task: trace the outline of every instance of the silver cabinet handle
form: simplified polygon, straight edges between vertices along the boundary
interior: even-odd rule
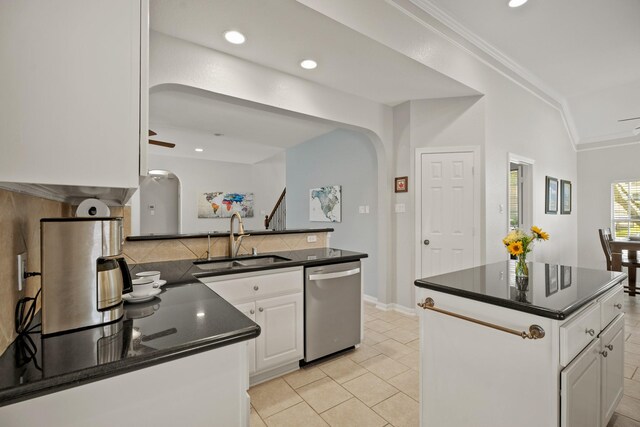
[[[261,306],[259,309],[260,312],[263,312],[264,310]]]
[[[605,349],[606,347],[609,351],[613,351],[613,345],[611,344],[607,345],[605,345]]]
[[[255,314],[255,310],[251,309],[250,312],[250,314]]]
[[[605,350],[603,351],[601,351],[600,354],[604,357],[606,358],[608,355],[607,351]]]
[[[586,328],[585,333],[593,337],[595,334],[595,330],[593,329],[587,329]]]
[[[618,303],[613,305],[615,306],[614,307],[618,309],[622,309],[622,304]]]
[[[430,240],[426,239],[422,242],[426,245],[426,246],[430,244]]]
[[[259,289],[260,288],[256,285],[253,287],[254,291],[258,291]]]

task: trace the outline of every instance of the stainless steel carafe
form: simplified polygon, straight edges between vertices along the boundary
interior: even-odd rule
[[[122,294],[132,291],[131,277],[125,261],[122,256],[123,236],[122,218],[41,218],[42,314],[42,333],[47,335],[112,322],[122,317],[123,313]]]

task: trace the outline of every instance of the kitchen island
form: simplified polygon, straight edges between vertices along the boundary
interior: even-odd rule
[[[623,379],[624,323],[622,282],[627,276],[621,273],[538,263],[530,263],[527,287],[516,287],[514,261],[505,261],[417,280],[421,328],[421,426],[496,426],[605,427],[622,396]]]

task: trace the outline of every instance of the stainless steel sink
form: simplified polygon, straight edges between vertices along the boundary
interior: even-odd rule
[[[230,269],[240,269],[244,267],[264,266],[271,265],[281,262],[290,261],[290,259],[278,256],[271,255],[267,256],[260,256],[241,258],[211,261],[197,261],[193,263],[200,269],[209,271],[213,270]]]

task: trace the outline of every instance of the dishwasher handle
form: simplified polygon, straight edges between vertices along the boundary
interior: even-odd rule
[[[355,275],[360,273],[360,268],[356,268],[354,269],[348,270],[328,273],[314,274],[309,275],[309,280],[315,281],[318,280],[326,280],[340,278]]]

